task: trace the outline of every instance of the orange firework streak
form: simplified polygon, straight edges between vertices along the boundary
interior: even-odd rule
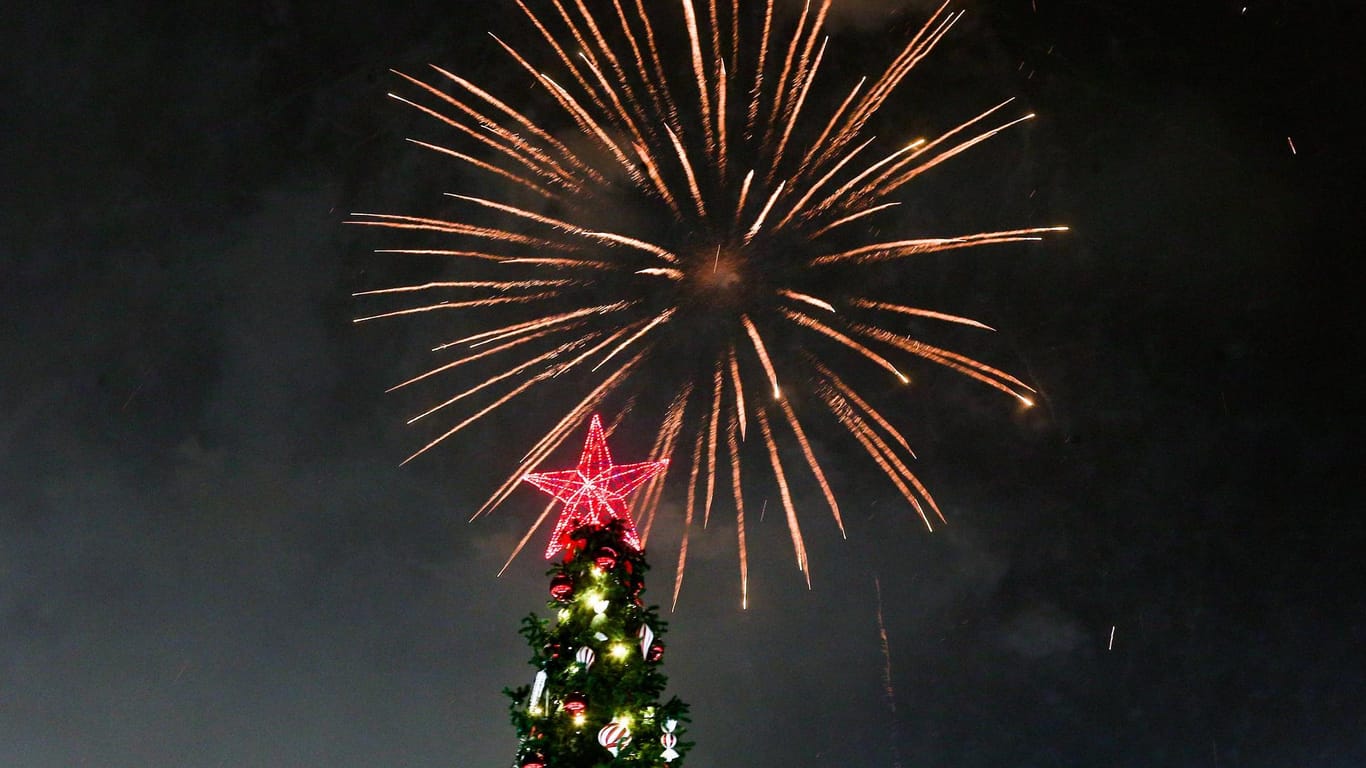
[[[742,605],[747,605],[749,570],[743,496],[748,462],[762,463],[778,490],[800,569],[811,579],[795,494],[814,481],[844,535],[837,494],[811,445],[818,418],[854,440],[928,526],[940,509],[906,464],[916,455],[891,418],[852,385],[877,366],[906,383],[905,361],[937,364],[1032,405],[1034,389],[997,367],[903,334],[910,317],[992,330],[979,321],[878,296],[865,285],[851,295],[840,281],[869,265],[951,250],[1036,241],[1065,227],[1022,227],[949,235],[896,230],[897,193],[958,155],[1033,117],[1002,118],[1009,99],[929,137],[891,136],[882,150],[864,130],[907,77],[963,17],[945,1],[879,72],[833,84],[837,56],[823,29],[833,0],[808,2],[788,29],[768,0],[743,17],[739,0],[514,0],[542,47],[522,50],[493,38],[549,110],[519,108],[455,73],[434,65],[427,79],[399,73],[409,95],[390,95],[454,134],[457,142],[409,140],[493,183],[475,195],[449,193],[462,214],[450,217],[355,212],[348,223],[418,238],[454,238],[450,248],[421,242],[380,252],[441,259],[459,275],[357,292],[364,301],[410,301],[409,305],[380,307],[355,322],[450,311],[464,313],[473,321],[433,350],[454,355],[391,389],[469,370],[472,380],[413,420],[465,409],[452,426],[409,457],[409,461],[504,407],[540,383],[577,398],[532,445],[474,518],[495,508],[594,411],[616,404],[622,419],[646,381],[665,379],[672,399],[639,407],[662,425],[649,455],[656,460],[692,443],[673,602],[680,594],[692,524],[700,507],[704,527],[717,500],[718,454],[725,450],[735,514]],[[638,491],[643,537],[649,536],[666,487],[682,482],[682,472],[660,473]],[[758,420],[763,448],[742,451],[750,415]],[[787,396],[779,381],[811,399],[810,414]],[[536,408],[553,407],[558,397],[541,398]]]

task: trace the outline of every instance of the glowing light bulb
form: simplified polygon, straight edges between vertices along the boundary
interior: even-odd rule
[[[582,713],[579,713],[573,716],[572,721],[575,726],[583,726],[586,722],[586,715]]]
[[[596,614],[601,615],[605,613],[610,604],[610,601],[604,598],[596,601],[592,603],[592,608]]]
[[[557,614],[558,620],[561,622],[565,622],[570,618],[571,614],[568,609],[560,609]]]
[[[617,643],[610,647],[610,653],[612,657],[619,660],[626,658],[630,650],[629,646],[621,643]]]

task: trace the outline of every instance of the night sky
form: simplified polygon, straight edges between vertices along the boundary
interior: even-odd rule
[[[1040,118],[938,169],[924,205],[952,231],[1062,222],[1074,231],[1041,245],[960,251],[911,268],[935,306],[984,320],[1000,332],[951,338],[1039,388],[1042,406],[1023,415],[996,393],[946,376],[929,376],[903,423],[950,525],[928,534],[854,445],[816,436],[842,494],[849,540],[842,540],[812,489],[800,492],[814,575],[811,592],[795,569],[781,514],[751,521],[751,608],[739,610],[733,525],[723,510],[693,543],[688,578],[668,635],[670,689],[693,705],[691,768],[839,766],[1366,766],[1366,525],[1362,495],[1359,240],[1356,102],[1364,92],[1359,3],[1331,0],[1203,0],[1176,8],[1128,0],[980,0],[887,110],[910,127],[943,130],[1010,95]],[[341,225],[350,210],[431,212],[468,177],[402,139],[449,137],[384,94],[399,84],[387,70],[447,66],[519,103],[543,98],[504,63],[485,31],[532,44],[511,2],[317,5],[268,0],[250,3],[8,3],[0,16],[0,765],[9,768],[507,766],[516,748],[501,689],[531,681],[518,620],[545,603],[544,566],[532,550],[495,575],[543,501],[528,488],[486,519],[465,521],[522,453],[526,426],[512,413],[399,468],[426,435],[403,422],[431,402],[383,390],[419,371],[459,319],[354,325],[356,293],[422,273],[403,258],[371,253],[394,242]],[[912,0],[836,0],[830,78],[848,84],[899,49],[927,10]],[[643,460],[653,427],[639,425],[613,439],[620,461]],[[665,525],[650,595],[667,602],[673,559]],[[879,589],[892,671],[889,697],[878,628]],[[681,499],[671,493],[659,514],[677,521]],[[772,497],[759,476],[749,503]]]

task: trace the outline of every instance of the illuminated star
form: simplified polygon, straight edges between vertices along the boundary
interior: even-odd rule
[[[583,526],[602,527],[614,519],[624,524],[623,541],[638,551],[640,542],[626,503],[626,496],[667,466],[668,460],[619,465],[613,464],[599,416],[594,415],[577,469],[527,474],[522,479],[563,502],[564,508],[553,532],[546,554],[548,560],[568,545],[570,533]]]

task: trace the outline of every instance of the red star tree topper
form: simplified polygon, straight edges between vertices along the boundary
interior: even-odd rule
[[[599,416],[594,414],[577,469],[528,474],[522,479],[564,503],[564,508],[553,532],[545,557],[550,559],[567,546],[572,532],[583,526],[600,527],[614,519],[622,521],[624,528],[623,541],[639,551],[640,542],[626,503],[626,496],[668,465],[668,460],[620,465],[613,464]]]

